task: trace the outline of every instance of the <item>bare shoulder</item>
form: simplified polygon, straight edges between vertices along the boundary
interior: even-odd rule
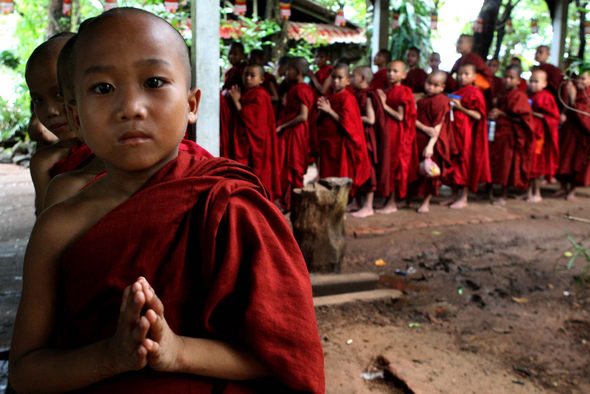
[[[77,170],[68,172],[55,176],[48,185],[44,201],[44,206],[49,207],[55,204],[63,201],[73,196],[79,192],[96,177],[96,175],[80,170]]]
[[[41,148],[35,152],[31,159],[31,172],[33,176],[40,171],[48,171],[55,163],[61,159],[66,156],[72,144],[64,142],[58,142],[58,143]]]

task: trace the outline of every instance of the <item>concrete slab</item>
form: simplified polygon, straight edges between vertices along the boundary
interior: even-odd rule
[[[314,297],[314,307],[329,306],[361,301],[367,302],[381,300],[396,299],[401,297],[402,292],[392,289],[378,289],[368,291],[347,293],[341,294],[318,297]]]

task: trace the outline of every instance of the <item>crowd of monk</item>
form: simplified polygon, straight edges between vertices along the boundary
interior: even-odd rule
[[[389,51],[381,50],[372,61],[378,69],[374,74],[367,64],[351,69],[344,58],[329,65],[328,48],[318,48],[315,58],[316,72],[312,72],[307,61],[303,57],[281,58],[276,69],[276,77],[264,70],[264,52],[252,50],[247,59],[242,44],[231,44],[228,61],[233,65],[226,73],[221,95],[221,154],[251,167],[268,189],[272,197],[284,211],[290,211],[292,190],[301,187],[309,163],[317,163],[320,178],[345,176],[353,180],[349,207],[353,216],[364,217],[374,214],[375,197],[381,197],[382,205],[375,210],[380,213],[396,212],[398,199],[422,198],[418,213],[428,213],[430,201],[443,184],[453,188],[452,197],[440,203],[459,210],[467,205],[468,195],[484,185],[493,204],[505,205],[509,188],[527,191],[523,196],[529,202],[541,202],[541,182],[559,180],[562,186],[556,194],[573,200],[576,186],[590,186],[590,78],[587,71],[565,80],[560,69],[548,63],[549,47],[541,46],[537,49],[529,83],[521,78],[522,68],[519,57],[512,58],[502,78],[495,75],[499,67],[497,58],[486,62],[473,51],[474,36],[461,35],[457,43],[458,59],[450,72],[439,71],[440,55],[433,52],[428,59],[430,75],[419,67],[420,50],[414,46],[407,50],[405,60],[392,60]],[[501,194],[493,200],[493,185],[501,185]]]

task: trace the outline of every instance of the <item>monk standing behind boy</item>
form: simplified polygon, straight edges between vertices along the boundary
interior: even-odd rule
[[[439,71],[439,67],[441,63],[441,58],[439,52],[433,52],[429,57],[428,64],[431,68],[431,72]],[[455,79],[454,79],[449,72],[443,71],[446,75],[445,92],[450,93],[457,89],[457,83]]]
[[[496,125],[494,141],[490,145],[490,161],[492,173],[492,183],[502,186],[502,196],[493,203],[502,206],[507,202],[509,186],[521,190],[526,190],[529,182],[530,156],[530,149],[532,141],[532,132],[533,128],[532,117],[532,110],[525,93],[519,90],[521,69],[515,65],[509,65],[506,70],[504,80],[504,85],[506,92],[499,100],[498,107],[491,110],[488,119],[496,121]]]
[[[409,70],[407,72],[406,77],[401,84],[410,87],[413,93],[424,93],[425,85],[427,74],[424,70],[419,67],[420,55],[420,50],[416,47],[409,47],[406,52],[406,62]]]
[[[255,175],[245,167],[225,159],[203,158],[178,150],[188,125],[196,122],[200,92],[190,86],[190,65],[187,47],[181,35],[162,19],[139,9],[119,8],[106,12],[81,26],[74,48],[74,81],[76,105],[70,107],[85,140],[105,165],[107,174],[71,198],[42,212],[32,231],[24,262],[23,288],[10,353],[10,379],[17,392],[63,392],[85,388],[85,392],[197,393],[226,392],[324,392],[323,357],[314,315],[311,288],[305,263],[282,215],[266,198],[264,188]]]
[[[276,128],[274,110],[269,95],[263,86],[264,71],[261,65],[251,64],[245,68],[243,83],[246,90],[242,93],[239,87],[234,85],[229,93],[236,107],[239,118],[234,137],[234,144],[235,160],[249,167],[258,175],[269,192],[272,200],[280,194],[280,188]]]
[[[562,183],[567,200],[574,200],[576,187],[585,187],[590,185],[590,117],[588,114],[590,111],[590,73],[587,70],[575,79],[575,86],[568,86],[569,105],[575,109],[567,111],[567,121],[563,125],[560,133],[563,137],[560,136],[560,160],[559,177]]]
[[[276,109],[279,100],[278,85],[277,81],[274,75],[268,72],[264,71],[264,51],[256,49],[250,51],[249,56],[249,64],[255,64],[259,65],[263,68],[264,74],[263,82],[261,86],[266,90],[269,95],[274,108]]]
[[[335,177],[347,177],[352,179],[351,197],[354,197],[357,190],[369,180],[371,175],[371,165],[369,159],[359,107],[354,96],[346,89],[349,85],[349,66],[343,63],[337,63],[334,68],[331,77],[333,93],[328,97],[320,97],[317,104],[318,110],[319,164],[319,172],[320,178]]]
[[[388,76],[388,65],[391,61],[392,56],[390,51],[383,49],[381,49],[375,56],[373,60],[373,64],[378,67],[378,71],[374,73],[370,86],[371,89],[380,89],[384,91],[390,88],[390,84]]]
[[[327,49],[319,46],[316,51],[314,59],[315,64],[318,68],[315,73],[311,70],[308,71],[308,75],[312,89],[316,98],[329,94],[329,90],[331,86],[331,76],[333,67],[329,63],[329,55]]]
[[[292,189],[303,187],[303,177],[307,169],[309,158],[309,140],[310,136],[309,115],[314,104],[314,95],[309,85],[304,82],[304,78],[309,68],[308,62],[302,57],[297,57],[290,60],[287,70],[286,78],[290,81],[291,87],[285,98],[285,105],[279,115],[277,124],[280,177],[280,191],[282,208],[288,211],[291,207]]]
[[[235,85],[242,87],[242,76],[245,68],[247,64],[246,59],[245,50],[243,44],[239,42],[233,42],[230,46],[228,54],[228,61],[232,66],[225,72],[224,77],[224,84],[221,90],[229,90]]]
[[[418,196],[424,198],[417,212],[427,214],[430,210],[430,202],[432,197],[438,195],[439,189],[442,183],[441,178],[449,177],[452,170],[451,156],[454,144],[449,123],[450,99],[443,94],[445,86],[446,74],[440,70],[428,75],[425,86],[426,97],[418,101],[417,106],[416,135],[416,143],[420,158],[420,162],[429,159],[438,165],[441,172],[439,176],[425,176],[423,173],[412,187]]]
[[[531,180],[527,197],[527,202],[536,203],[542,201],[540,188],[541,178],[544,174],[549,182],[557,171],[559,164],[559,124],[560,112],[553,96],[548,89],[547,73],[540,68],[533,70],[529,83],[529,90],[532,95],[533,127],[533,142],[531,145],[531,155],[530,172],[529,177]]]
[[[489,150],[486,117],[487,113],[485,100],[481,90],[473,86],[476,76],[476,70],[474,66],[468,63],[461,66],[456,77],[461,88],[452,94],[459,97],[451,98],[453,118],[450,124],[458,154],[453,157],[453,170],[450,180],[453,190],[453,195],[451,199],[440,203],[444,205],[449,204],[450,208],[461,209],[468,205],[468,189],[476,193],[479,183],[491,183],[491,175],[489,161]]]

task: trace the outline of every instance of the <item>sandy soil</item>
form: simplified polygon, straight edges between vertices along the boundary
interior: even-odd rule
[[[389,375],[390,371],[403,378],[416,393],[537,393],[541,392],[590,393],[590,290],[576,282],[582,273],[582,260],[571,270],[565,269],[568,259],[563,253],[571,248],[566,234],[590,247],[590,224],[564,219],[565,214],[590,219],[590,190],[585,189],[574,203],[548,198],[536,206],[512,199],[506,208],[496,208],[479,200],[460,212],[436,206],[430,215],[419,215],[409,208],[392,215],[378,215],[363,220],[347,218],[348,252],[342,267],[343,272],[371,271],[381,275],[381,286],[401,289],[404,294],[400,299],[317,308],[317,319],[325,355],[327,393],[409,393]],[[0,352],[8,347],[21,284],[22,259],[27,238],[33,223],[33,192],[28,170],[10,165],[0,165]],[[386,369],[385,378],[365,379],[360,374],[380,372]],[[403,276],[394,274],[396,269],[413,273]],[[375,266],[376,259],[384,259],[386,266]],[[0,363],[0,376],[7,365]],[[390,368],[385,368],[384,359],[390,363]]]

